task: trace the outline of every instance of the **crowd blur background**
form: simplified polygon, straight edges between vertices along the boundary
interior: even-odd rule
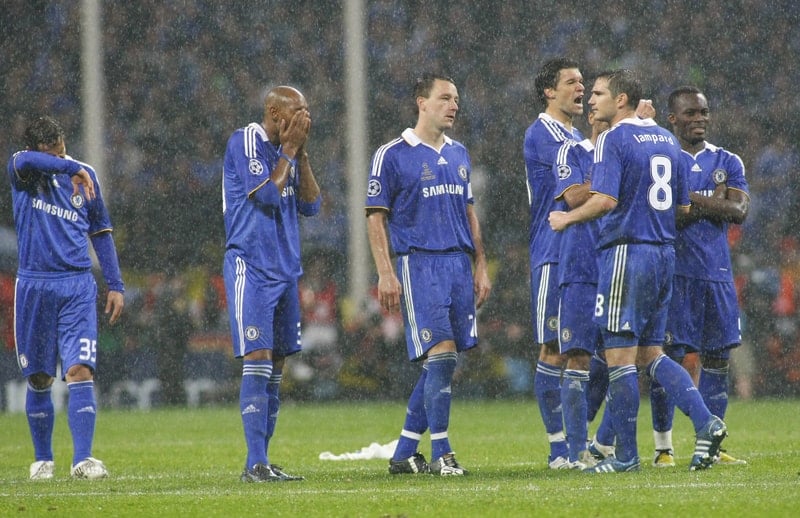
[[[127,288],[124,321],[113,328],[101,324],[98,387],[108,403],[131,404],[143,380],[158,380],[151,388],[154,404],[180,404],[233,399],[240,367],[231,357],[221,269],[224,241],[221,207],[221,164],[227,139],[234,129],[262,119],[262,99],[267,87],[290,83],[304,92],[315,120],[308,148],[324,193],[321,215],[302,222],[305,274],[301,287],[306,351],[293,361],[285,379],[289,398],[395,398],[407,393],[415,371],[406,360],[400,317],[383,314],[374,299],[355,309],[347,300],[348,185],[345,170],[345,61],[341,2],[293,1],[140,0],[135,2],[101,2],[106,98],[107,201]],[[667,93],[687,83],[707,93],[713,117],[708,140],[739,154],[746,165],[753,203],[746,223],[729,234],[743,312],[744,345],[734,359],[734,382],[739,398],[800,394],[800,254],[796,173],[799,161],[796,84],[800,84],[800,9],[795,2],[639,0],[585,4],[548,0],[460,2],[365,0],[368,79],[364,87],[368,101],[369,149],[373,149],[415,123],[411,85],[421,71],[440,70],[455,78],[461,99],[457,124],[451,135],[469,147],[474,167],[473,185],[494,277],[493,296],[479,314],[480,349],[461,356],[456,390],[477,397],[531,397],[533,376],[527,253],[528,210],[522,149],[523,132],[541,110],[535,101],[533,80],[538,67],[548,58],[568,55],[579,62],[589,89],[593,72],[624,66],[639,72],[665,126]],[[22,131],[33,116],[49,113],[66,127],[68,153],[82,158],[80,1],[11,0],[0,11],[0,149],[6,157],[22,147]],[[7,260],[14,229],[8,185],[0,190],[0,272],[2,359],[0,385],[18,379],[10,324],[13,295],[13,261]]]

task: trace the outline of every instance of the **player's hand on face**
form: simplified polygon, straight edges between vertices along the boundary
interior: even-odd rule
[[[121,292],[115,291],[109,291],[108,294],[104,313],[109,315],[109,322],[113,325],[119,318],[122,312],[124,305],[124,296]]]
[[[400,297],[402,293],[402,287],[396,276],[392,275],[386,275],[384,276],[380,276],[378,282],[378,289],[379,301],[382,308],[390,312],[400,311]]]
[[[96,197],[95,186],[89,174],[85,169],[81,169],[78,173],[72,176],[71,179],[73,186],[73,195],[79,195],[81,185],[83,188],[84,194],[87,200],[90,201]]]
[[[280,124],[280,141],[283,148],[296,151],[302,149],[308,136],[311,125],[311,118],[308,110],[303,109],[295,112],[293,116],[289,120],[281,119]]]

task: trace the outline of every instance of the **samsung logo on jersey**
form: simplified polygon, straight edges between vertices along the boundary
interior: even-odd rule
[[[672,136],[668,136],[660,134],[634,134],[633,136],[635,140],[639,143],[648,143],[667,142],[674,145],[674,140]]]
[[[464,186],[456,184],[443,184],[429,187],[423,187],[422,192],[423,198],[448,194],[460,195],[464,195]]]
[[[45,202],[35,197],[32,201],[32,206],[34,209],[41,210],[48,214],[74,222],[78,221],[78,213],[74,211],[65,209]]]

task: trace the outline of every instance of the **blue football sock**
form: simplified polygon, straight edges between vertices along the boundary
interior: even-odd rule
[[[35,460],[38,461],[42,460],[53,461],[52,441],[52,437],[54,426],[55,411],[51,395],[51,387],[40,390],[36,390],[28,383],[26,398],[26,412],[30,431],[34,449]]]
[[[67,411],[69,428],[71,432],[73,443],[73,465],[87,458],[92,456],[92,447],[95,428],[97,407],[93,380],[68,383],[69,398]]]
[[[711,415],[700,394],[687,371],[680,365],[662,353],[647,367],[647,371],[652,378],[657,380],[659,384],[663,386],[667,394],[677,407],[692,420],[696,433],[706,423]]]
[[[638,456],[637,435],[637,419],[639,407],[639,398],[638,377],[635,365],[624,365],[626,366],[609,367],[609,396],[605,412],[610,413],[617,440],[616,449],[616,456],[620,461],[627,462]]]
[[[608,402],[606,402],[606,409],[602,416],[600,423],[595,434],[595,439],[598,444],[605,446],[614,446],[616,441],[616,435],[613,426],[612,416],[608,409]]]
[[[606,362],[595,354],[590,361],[589,382],[587,386],[586,401],[587,399],[587,421],[592,422],[595,418],[606,397],[608,389],[608,368]]]
[[[699,390],[704,402],[712,414],[724,419],[728,404],[728,398],[729,380],[728,375],[730,367],[726,366],[725,367],[713,369],[709,368],[702,368],[700,376],[699,386]]]
[[[267,394],[267,385],[272,373],[273,363],[269,360],[254,361],[244,360],[243,367],[240,394],[240,409],[247,450],[246,468],[250,469],[256,464],[267,464],[268,460],[265,449],[269,406]]]
[[[268,459],[269,455],[269,446],[270,440],[274,434],[280,408],[280,385],[282,381],[282,371],[277,371],[273,370],[267,384],[267,398],[268,404],[265,449]]]
[[[561,371],[559,367],[538,361],[534,381],[534,389],[538,405],[550,446],[550,461],[560,456],[565,458],[569,457],[563,429],[563,419],[561,401],[561,388],[560,383]]]
[[[424,390],[425,408],[431,436],[431,460],[435,461],[445,454],[452,452],[448,436],[451,401],[451,384],[457,361],[457,352],[448,352],[429,356],[428,361],[428,370]]]
[[[654,432],[665,432],[672,429],[674,414],[674,408],[675,406],[663,386],[660,385],[657,380],[651,378],[650,383],[650,391],[651,413]]]
[[[421,436],[428,428],[427,415],[425,409],[425,387],[427,375],[427,365],[425,365],[415,386],[409,398],[407,408],[405,421],[394,453],[392,459],[398,461],[407,459],[417,452],[418,447]]]
[[[586,449],[586,441],[588,436],[586,388],[589,380],[589,371],[565,369],[564,378],[561,389],[561,400],[563,412],[565,429],[570,461],[578,461],[580,452]]]

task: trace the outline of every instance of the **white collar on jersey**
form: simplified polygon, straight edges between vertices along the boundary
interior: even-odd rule
[[[421,144],[426,145],[414,132],[412,128],[407,128],[402,132],[402,137],[409,145],[414,146]],[[444,142],[448,145],[452,144],[452,139],[446,135],[444,135]]]

